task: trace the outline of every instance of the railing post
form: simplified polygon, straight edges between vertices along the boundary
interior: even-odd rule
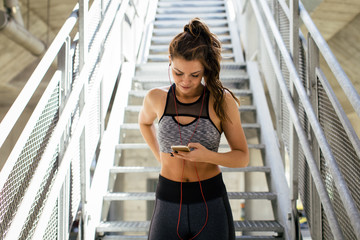
[[[290,126],[289,146],[290,148],[290,188],[290,196],[292,207],[292,217],[291,222],[294,227],[292,233],[293,239],[300,239],[300,228],[298,220],[297,202],[298,196],[298,180],[299,174],[298,170],[299,166],[299,140],[294,127],[292,123]],[[299,0],[290,0],[289,4],[290,6],[290,46],[290,52],[295,67],[298,73],[299,71]],[[290,77],[290,85],[289,85],[292,96],[297,113],[299,113],[299,97],[297,92],[293,83],[293,77]]]
[[[70,48],[71,41],[69,35],[64,42],[63,46],[59,52],[57,61],[58,63],[58,70],[61,71],[61,77],[59,85],[60,90],[59,97],[59,116],[60,116],[65,106],[67,97],[70,92],[71,86],[71,69]],[[58,207],[58,227],[59,225],[58,231],[59,239],[61,239],[68,235],[69,227],[69,213],[70,185],[70,177],[71,172],[69,170],[59,194]],[[65,153],[70,136],[70,126],[68,125],[64,131],[60,140],[59,145],[59,152],[58,157],[59,161],[59,165]]]
[[[86,29],[87,25],[88,7],[88,0],[79,0],[79,72],[81,73],[86,61],[88,53],[88,38]],[[87,195],[88,184],[86,160],[86,146],[85,137],[86,132],[84,129],[80,138],[80,171],[80,180],[81,202],[82,209],[81,214],[81,221],[84,225],[87,221],[86,218],[87,215],[86,211]],[[86,97],[88,89],[87,86],[88,81],[86,81],[84,85],[80,96],[79,103],[79,111],[82,112],[84,106],[86,101]],[[86,234],[84,231],[79,234],[83,239]],[[83,230],[82,225],[79,229],[79,231]]]
[[[81,71],[84,65],[85,61],[87,57],[88,49],[88,41],[86,29],[87,24],[88,4],[88,0],[79,0],[79,42],[80,50],[79,48],[80,55],[79,60],[80,58],[80,63],[79,70]]]
[[[310,33],[308,35],[308,39],[307,64],[307,71],[308,81],[310,92],[310,99],[314,110],[316,115],[318,115],[318,108],[317,85],[317,81],[316,70],[319,66],[319,50]],[[318,194],[314,183],[312,177],[310,180],[311,185],[310,188],[311,195],[310,206],[312,210],[311,215],[306,217],[311,219],[311,236],[315,239],[322,239],[322,214],[320,198]],[[320,153],[319,146],[314,135],[313,131],[311,131],[311,142],[313,154],[315,160],[317,163],[319,169],[320,167]]]
[[[276,128],[277,134],[279,137],[280,152],[282,157],[283,164],[285,165],[285,143],[283,135],[283,126],[284,124],[283,117],[282,94],[279,86],[277,86],[274,93],[275,105],[277,106],[276,123]],[[280,8],[278,0],[274,0],[273,2],[272,0],[272,5],[274,13],[273,16],[277,26],[279,28],[280,23],[278,18],[279,12],[279,8]],[[274,49],[274,53],[275,53],[279,62],[280,62],[281,54],[280,52],[277,44],[275,44],[273,38],[271,40]]]

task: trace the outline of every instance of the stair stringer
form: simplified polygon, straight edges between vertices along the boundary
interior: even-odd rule
[[[116,93],[115,100],[114,100],[107,127],[103,134],[103,140],[100,149],[97,165],[94,172],[89,194],[86,204],[83,208],[85,218],[83,219],[85,236],[84,239],[95,239],[96,233],[96,228],[108,213],[109,208],[109,204],[104,203],[103,199],[107,192],[110,184],[116,180],[113,179],[115,176],[111,174],[109,169],[113,166],[116,159],[116,152],[115,147],[119,140],[120,127],[124,119],[125,109],[128,99],[123,97],[131,89],[132,77],[134,76],[135,68],[135,63],[127,62],[123,64],[120,75],[119,84]]]
[[[257,121],[260,125],[260,135],[261,143],[265,145],[264,158],[264,166],[271,168],[271,181],[268,181],[269,187],[272,192],[277,194],[277,200],[272,202],[275,219],[284,227],[284,239],[292,239],[291,236],[291,220],[288,219],[292,212],[291,208],[290,191],[285,174],[284,167],[278,144],[278,140],[276,136],[267,102],[263,85],[256,62],[247,62],[247,70],[250,80],[250,88],[253,93],[253,103],[256,107]]]

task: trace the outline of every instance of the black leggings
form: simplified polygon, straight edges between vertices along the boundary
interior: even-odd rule
[[[224,183],[220,174],[210,179],[201,181],[201,184],[208,207],[208,221],[205,227],[195,239],[198,240],[231,240],[235,239],[235,233],[232,214]],[[175,182],[160,176],[156,194],[156,202],[153,216],[151,222],[148,240],[175,240],[179,239],[177,232],[177,227],[180,203],[180,182]],[[190,239],[198,233],[204,225],[206,218],[206,208],[202,198],[198,182],[183,183],[183,200],[181,214],[181,218],[179,226],[179,234],[183,240]]]

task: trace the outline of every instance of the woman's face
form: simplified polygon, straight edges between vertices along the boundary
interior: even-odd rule
[[[201,64],[199,60],[194,60],[188,61],[182,58],[177,57],[177,58],[170,59],[172,73],[174,81],[175,82],[177,91],[181,94],[188,95],[195,95],[199,93],[202,89],[201,80],[203,76],[204,72],[204,68],[202,64]]]

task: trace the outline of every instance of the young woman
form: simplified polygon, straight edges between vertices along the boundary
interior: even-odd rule
[[[221,240],[235,239],[235,233],[232,215],[226,190],[219,166],[232,167],[247,167],[249,160],[247,144],[241,124],[238,108],[239,101],[228,89],[223,86],[219,78],[221,54],[221,43],[202,20],[195,18],[184,26],[184,31],[176,36],[169,45],[169,67],[168,71],[170,83],[172,78],[175,83],[167,87],[151,89],[146,96],[139,117],[139,121],[141,133],[157,159],[162,165],[156,192],[156,202],[149,232],[149,240],[170,240],[174,239]],[[225,153],[217,153],[222,132],[224,133],[231,150]],[[172,150],[172,145],[185,145],[191,148],[189,152]],[[159,119],[158,130],[155,129],[154,122],[155,118]]]

